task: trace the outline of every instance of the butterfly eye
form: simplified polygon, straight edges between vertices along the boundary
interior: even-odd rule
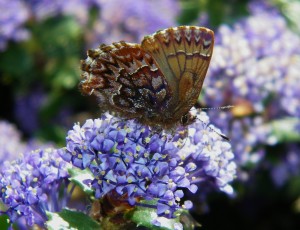
[[[181,117],[180,121],[181,125],[186,126],[191,124],[195,121],[196,117],[197,116],[195,116],[190,113],[187,113]]]
[[[190,115],[186,114],[182,116],[180,121],[182,125],[187,125],[189,122],[189,116]]]

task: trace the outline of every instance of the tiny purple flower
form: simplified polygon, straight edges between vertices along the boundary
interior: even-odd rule
[[[23,157],[12,162],[6,161],[1,165],[0,178],[0,196],[2,204],[7,208],[2,213],[7,214],[11,223],[17,222],[23,218],[25,218],[27,227],[36,224],[43,227],[46,220],[47,220],[46,211],[58,212],[65,206],[69,196],[67,192],[68,179],[68,173],[67,171],[70,165],[63,161],[58,154],[57,150],[49,149],[44,150],[37,150],[25,153]],[[63,192],[63,196],[60,196],[58,192],[59,188]]]

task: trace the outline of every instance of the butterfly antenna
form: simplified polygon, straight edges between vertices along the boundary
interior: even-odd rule
[[[214,107],[202,107],[199,109],[204,110],[220,110],[229,109],[235,107],[232,105],[226,105],[228,106]]]
[[[219,136],[227,141],[230,141],[230,138],[223,134],[215,130],[215,129],[209,126],[211,125],[205,122],[197,116],[197,119],[201,121],[204,125],[212,131],[219,135]]]

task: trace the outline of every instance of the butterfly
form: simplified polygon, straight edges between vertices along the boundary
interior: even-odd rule
[[[187,125],[192,123],[195,119],[190,110],[195,104],[199,95],[209,66],[213,51],[214,39],[214,33],[209,29],[203,27],[191,26],[177,26],[158,31],[151,35],[144,37],[141,44],[129,43],[123,41],[114,43],[110,45],[101,44],[98,49],[91,49],[87,51],[87,58],[81,61],[82,79],[79,85],[80,91],[86,95],[94,95],[98,98],[101,111],[108,111],[127,119],[135,119],[142,124],[153,126],[158,126],[164,129],[170,129],[178,125]]]

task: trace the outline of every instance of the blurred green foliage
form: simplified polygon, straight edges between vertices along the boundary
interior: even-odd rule
[[[8,229],[9,225],[7,221],[8,221],[8,217],[5,215],[1,215],[0,218],[0,229]]]
[[[35,86],[40,86],[46,91],[47,99],[38,112],[39,112],[39,118],[40,126],[36,133],[37,136],[45,140],[52,140],[60,143],[64,143],[66,129],[54,123],[49,126],[49,121],[63,108],[67,108],[76,109],[84,104],[82,97],[77,90],[77,86],[80,76],[79,64],[84,52],[84,48],[83,31],[81,27],[72,17],[62,16],[52,18],[39,22],[33,21],[29,22],[28,27],[31,33],[31,38],[24,42],[16,44],[10,44],[8,49],[0,54],[0,58],[1,84],[9,88],[13,95],[21,95],[31,92]],[[9,114],[11,119],[14,114]]]
[[[300,24],[299,26],[300,18],[300,1],[298,0],[272,0],[272,1],[278,8],[285,17],[289,23],[292,30],[293,30],[297,33],[300,34]]]
[[[209,23],[213,28],[217,28],[217,26],[223,23],[231,24],[239,18],[243,16],[247,15],[247,3],[250,1],[244,0],[229,0],[225,1],[219,0],[211,0],[213,1],[205,0],[182,0],[181,2],[182,8],[182,12],[178,20],[180,24],[184,25],[185,24],[189,24],[196,20],[203,14],[207,15]]]

